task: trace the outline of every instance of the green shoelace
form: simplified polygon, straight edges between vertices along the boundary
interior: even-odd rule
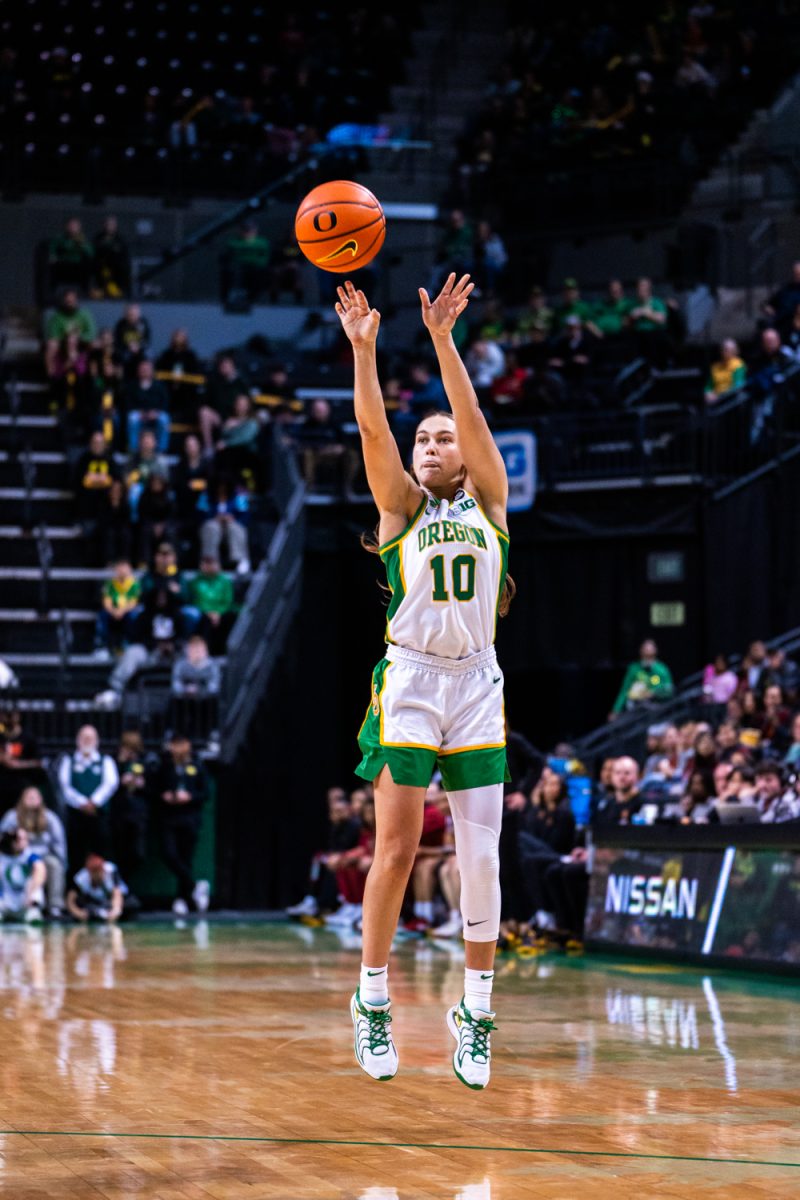
[[[481,1058],[486,1062],[489,1057],[488,1039],[491,1032],[497,1029],[491,1018],[471,1019],[468,1025],[472,1032],[472,1042],[467,1051],[474,1060]]]
[[[391,1023],[392,1019],[390,1012],[386,1011],[375,1012],[368,1009],[364,1009],[369,1023],[369,1050],[373,1053],[380,1048],[388,1049],[389,1043],[388,1027]]]

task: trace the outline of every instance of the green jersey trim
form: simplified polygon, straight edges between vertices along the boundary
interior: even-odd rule
[[[402,532],[377,548],[380,556],[383,556],[384,552],[397,545],[409,534],[420,517],[426,506],[428,498],[424,494],[418,508],[410,521]]]

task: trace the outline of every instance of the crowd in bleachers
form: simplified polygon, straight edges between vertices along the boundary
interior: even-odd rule
[[[391,85],[402,80],[410,33],[418,16],[417,4],[386,4],[373,11],[355,3],[275,14],[269,6],[232,0],[211,10],[204,3],[147,5],[131,0],[121,9],[103,0],[70,12],[68,22],[55,26],[44,0],[33,1],[7,15],[0,66],[0,111],[5,129],[0,164],[5,189],[89,190],[123,192],[194,190],[237,195],[285,172],[298,157],[337,123],[374,120],[374,114],[389,107]]]
[[[208,881],[195,877],[194,862],[208,788],[208,773],[186,734],[175,729],[169,736],[160,754],[146,754],[140,733],[125,731],[114,755],[101,748],[97,730],[89,724],[78,729],[73,750],[46,764],[20,713],[11,709],[0,717],[0,920],[32,923],[63,920],[113,922],[136,915],[142,905],[131,887],[157,854],[177,881],[173,910],[178,916],[207,911],[211,897]]]
[[[752,109],[770,97],[792,70],[792,40],[797,34],[797,12],[776,1],[758,5],[674,3],[647,5],[619,3],[600,10],[574,0],[547,11],[537,10],[535,21],[527,4],[513,4],[505,57],[462,137],[453,191],[459,203],[481,202],[537,217],[580,216],[592,171],[599,183],[591,192],[593,215],[622,216],[642,209],[644,180],[650,186],[643,200],[661,206],[680,203],[685,185],[740,131]]]

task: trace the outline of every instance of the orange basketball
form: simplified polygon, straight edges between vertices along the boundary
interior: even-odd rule
[[[385,236],[385,217],[380,203],[368,189],[357,183],[348,181],[332,181],[318,186],[308,193],[300,205],[295,218],[295,235],[300,249],[308,260],[321,269],[335,273],[347,273],[365,266],[374,259],[382,247]]]

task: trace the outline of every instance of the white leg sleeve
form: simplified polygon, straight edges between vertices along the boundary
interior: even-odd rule
[[[499,853],[498,849],[503,807],[503,784],[497,784],[447,793],[453,819],[457,858],[461,879],[461,908],[465,940],[480,942],[494,941],[498,938],[501,906],[499,878]]]

